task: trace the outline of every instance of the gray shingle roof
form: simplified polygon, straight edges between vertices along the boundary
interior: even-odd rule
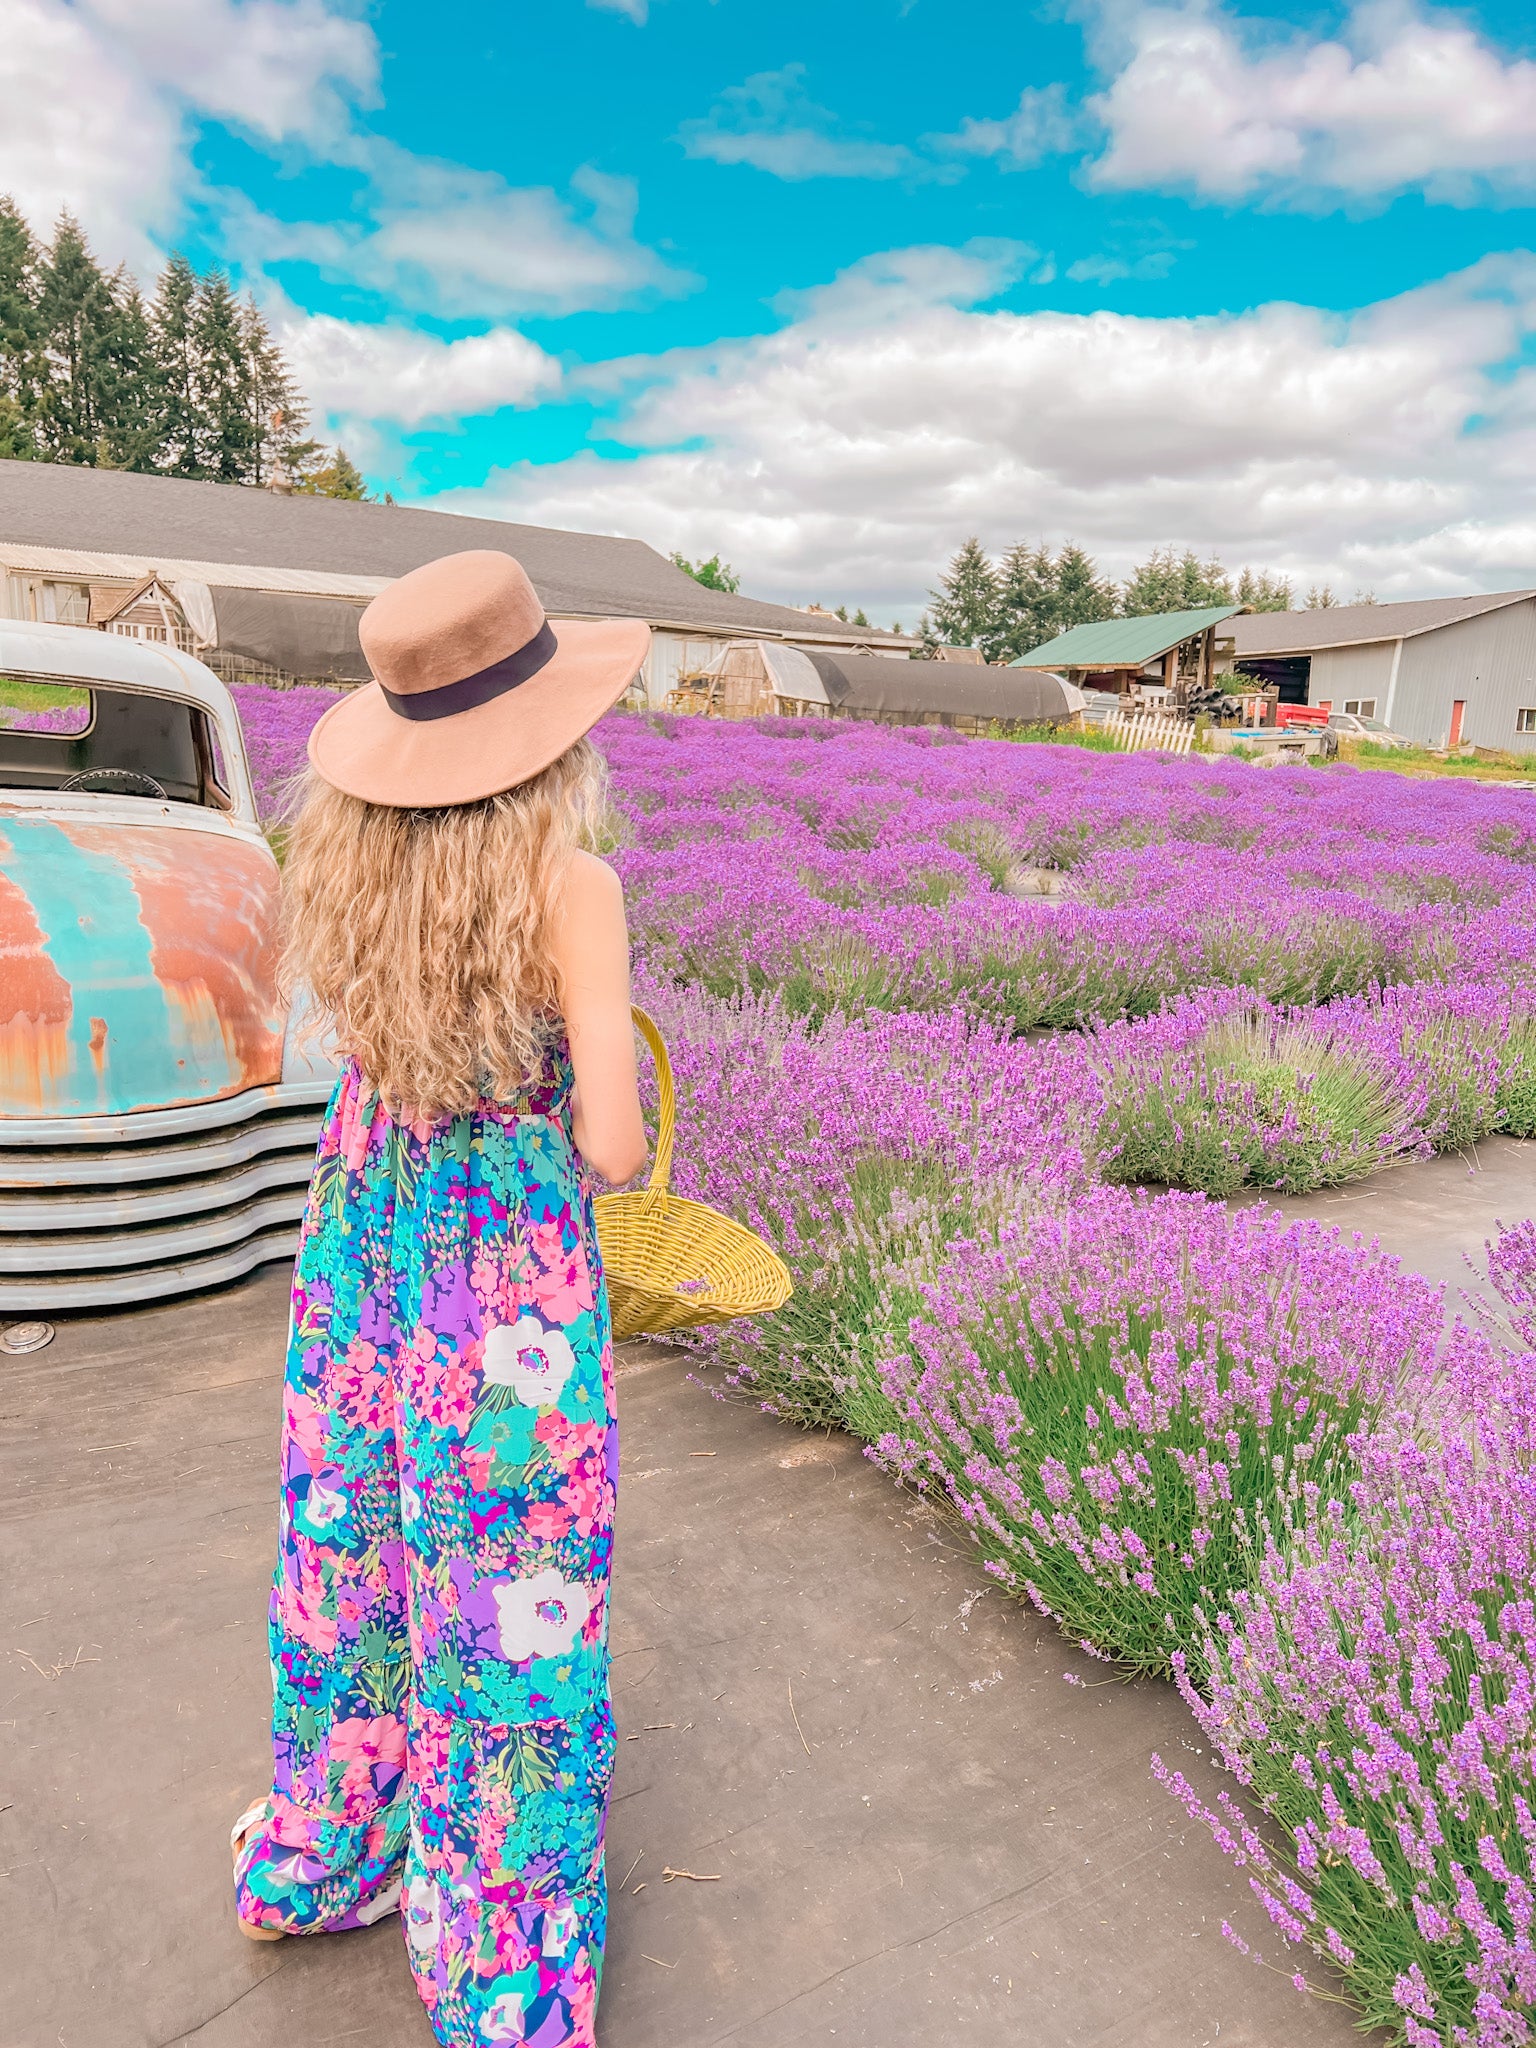
[[[53,547],[248,565],[392,577],[446,553],[477,547],[505,550],[520,559],[551,613],[638,616],[659,624],[867,642],[871,632],[829,617],[706,589],[641,540],[537,527],[421,509],[276,493],[254,488],[43,463],[0,461],[0,540]]]
[[[1524,589],[1510,592],[1286,612],[1259,612],[1233,618],[1231,628],[1237,657],[1307,653],[1316,650],[1414,636],[1534,597],[1536,590]]]

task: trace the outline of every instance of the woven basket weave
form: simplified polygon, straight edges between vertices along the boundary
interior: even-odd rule
[[[599,1244],[607,1281],[615,1340],[726,1321],[774,1310],[790,1297],[793,1280],[783,1263],[756,1233],[710,1207],[668,1193],[675,1125],[675,1094],[667,1048],[655,1024],[642,1009],[633,1008],[634,1024],[654,1055],[659,1087],[658,1139],[652,1172],[645,1190],[602,1194],[594,1201]]]

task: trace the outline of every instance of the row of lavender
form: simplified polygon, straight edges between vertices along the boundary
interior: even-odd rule
[[[722,726],[705,720],[610,718],[600,732],[614,770],[615,861],[624,875],[637,951],[653,976],[726,995],[770,991],[788,1011],[809,1016],[959,1010],[1007,1030],[1089,1025],[1057,1078],[1091,1114],[1103,1173],[1226,1194],[1245,1184],[1298,1192],[1368,1172],[1392,1159],[1536,1128],[1536,1029],[1530,1001],[1536,952],[1536,814],[1525,795],[1432,785],[1413,790],[1384,774],[1259,773],[1230,761],[1189,766],[1135,756],[1111,765],[1069,749],[1013,746],[856,726]],[[258,789],[272,811],[330,692],[239,692]],[[1043,878],[1067,884],[1071,896],[1008,894]]]
[[[1122,760],[848,729],[787,732],[615,719],[605,729],[645,1000],[671,1042],[681,1098],[678,1187],[749,1219],[784,1250],[799,1284],[786,1310],[713,1345],[717,1366],[783,1415],[850,1428],[894,1474],[945,1497],[970,1526],[991,1572],[1103,1656],[1177,1676],[1221,1755],[1282,1830],[1280,1854],[1237,1813],[1206,1815],[1283,1932],[1330,1962],[1364,2017],[1412,2044],[1525,2041],[1536,1994],[1531,1932],[1536,1384],[1526,1359],[1536,1248],[1530,1227],[1501,1239],[1493,1269],[1517,1326],[1442,1334],[1443,1302],[1425,1283],[1338,1234],[1178,1193],[1151,1196],[1113,1178],[1305,1185],[1490,1129],[1536,1124],[1528,996],[1536,867],[1523,796],[1413,790],[1388,778]],[[1042,867],[1070,881],[1067,907],[1008,896]],[[1089,1029],[1031,1042],[1019,1025],[1068,1022]]]
[[[680,1101],[679,1190],[743,1213],[780,1247],[796,1272],[797,1294],[776,1317],[723,1332],[706,1347],[725,1376],[791,1420],[849,1428],[896,1477],[935,1493],[966,1521],[990,1572],[1096,1654],[1147,1672],[1173,1672],[1219,1755],[1273,1823],[1267,1843],[1232,1799],[1210,1813],[1177,1770],[1156,1769],[1248,1874],[1283,1939],[1317,1954],[1364,2020],[1413,2045],[1526,2042],[1536,1999],[1532,1877],[1536,1840],[1536,1226],[1503,1234],[1490,1264],[1511,1323],[1444,1331],[1442,1294],[1369,1246],[1265,1210],[1105,1185],[1095,1174],[1081,1110],[1040,1052],[954,1013],[810,1022],[768,997],[726,1001],[663,982],[640,989],[671,1041]]]

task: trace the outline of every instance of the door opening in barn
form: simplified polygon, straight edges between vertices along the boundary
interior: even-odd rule
[[[1452,705],[1448,745],[1452,750],[1461,744],[1466,705],[1464,700],[1455,700]]]

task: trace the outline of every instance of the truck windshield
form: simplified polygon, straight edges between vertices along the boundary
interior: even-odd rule
[[[230,808],[213,724],[204,710],[180,700],[129,690],[12,673],[0,675],[0,790],[77,791],[154,798],[224,810]]]

